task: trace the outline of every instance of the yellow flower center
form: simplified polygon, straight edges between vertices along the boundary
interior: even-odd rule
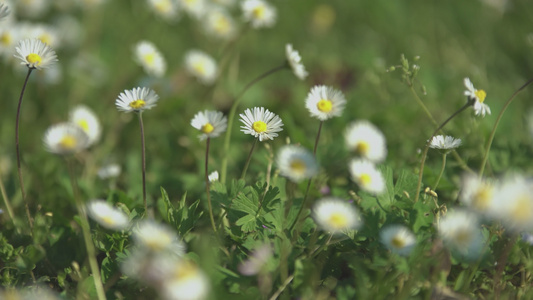
[[[161,250],[171,243],[171,239],[169,235],[165,234],[158,234],[156,233],[155,235],[147,237],[145,240],[145,243],[147,247],[156,252]]]
[[[362,186],[366,186],[370,184],[372,180],[370,175],[368,174],[362,174],[359,178],[359,180]]]
[[[105,222],[103,223],[110,225],[114,225],[115,223],[115,219],[110,216],[105,216],[101,218],[102,222]]]
[[[261,5],[262,6],[258,6],[252,10],[252,12],[253,16],[257,19],[261,19],[264,18],[265,12],[265,7]]]
[[[88,120],[83,119],[82,120],[78,120],[77,124],[85,131],[88,132],[89,130],[89,125],[87,121]]]
[[[143,57],[143,58],[148,65],[153,65],[155,58],[155,54],[153,53],[148,53],[150,54],[145,54]]]
[[[532,217],[533,217],[531,213],[533,209],[532,204],[533,206],[533,204],[528,198],[526,195],[521,195],[518,200],[517,200],[515,205],[511,211],[511,218],[519,223],[525,223],[530,221]]]
[[[405,239],[404,239],[399,236],[394,236],[391,241],[392,246],[396,248],[401,248],[405,247]]]
[[[480,103],[483,103],[486,97],[486,92],[483,90],[476,90],[475,92],[475,96],[478,98]]]
[[[290,162],[290,167],[292,171],[296,173],[301,174],[305,173],[306,169],[306,165],[304,161],[300,159],[295,159]]]
[[[48,45],[52,44],[51,43],[52,38],[50,34],[45,33],[43,34],[39,37],[39,41],[40,40],[44,43]]]
[[[174,275],[174,279],[180,281],[195,277],[198,273],[198,269],[195,264],[192,263],[188,261],[181,263],[180,264],[176,269],[176,271]]]
[[[10,34],[6,32],[7,33],[2,34],[0,37],[0,43],[4,45],[10,45],[12,41],[12,38]]]
[[[198,73],[202,75],[205,75],[206,71],[205,68],[205,64],[202,62],[197,62],[193,64],[193,69]]]
[[[462,229],[464,230],[458,230],[455,235],[455,242],[459,247],[466,248],[470,243],[472,239],[472,236],[471,231]]]
[[[336,212],[331,214],[328,221],[331,226],[337,229],[341,229],[347,227],[348,223],[348,219],[345,214],[344,214],[340,212]]]
[[[131,108],[135,109],[139,109],[145,106],[145,101],[141,99],[137,99],[139,100],[132,101],[129,105]]]
[[[202,126],[201,131],[206,134],[207,134],[211,133],[214,129],[213,125],[209,123],[206,123],[206,124]]]
[[[230,25],[229,21],[224,16],[220,16],[215,22],[214,27],[217,32],[221,34],[227,33],[229,31]]]
[[[255,121],[252,126],[253,130],[257,132],[258,133],[262,133],[266,131],[267,129],[267,124],[265,122],[261,121]]]
[[[171,5],[170,1],[166,0],[168,1],[160,1],[157,3],[155,5],[156,10],[162,13],[164,13],[170,10],[171,6]]]
[[[486,185],[479,188],[473,196],[472,203],[473,206],[478,209],[483,211],[487,209],[489,206],[491,201],[492,195],[492,189],[490,186]]]
[[[69,150],[70,150],[76,147],[77,141],[75,137],[70,135],[66,135],[60,140],[59,145],[62,149]]]
[[[328,113],[329,112],[332,110],[332,102],[329,100],[325,99],[321,99],[317,104],[317,108],[322,112]]]
[[[358,143],[355,150],[357,150],[355,151],[361,155],[365,155],[368,154],[369,148],[370,148],[368,143],[363,141],[362,141]]]
[[[40,55],[34,53],[30,53],[30,54],[26,56],[26,60],[31,64],[35,65],[36,66],[40,65],[42,59]]]

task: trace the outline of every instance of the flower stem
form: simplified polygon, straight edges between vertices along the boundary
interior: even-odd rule
[[[208,204],[210,220],[213,228],[214,232],[218,232],[217,231],[213,215],[212,205],[210,195],[210,184],[208,174],[208,165],[209,153],[210,143],[210,139],[208,136],[206,143],[205,165],[205,178],[206,192]]]
[[[96,257],[96,250],[95,250],[90,231],[90,227],[87,215],[81,200],[80,198],[80,194],[75,175],[72,162],[67,158],[66,162],[74,197],[75,205],[78,212],[79,218],[80,216],[81,227],[83,235],[90,267],[93,277],[97,296],[99,300],[105,300],[106,298],[98,264]]]
[[[258,139],[257,137],[254,141],[254,142],[252,145],[252,147],[246,161],[245,165],[243,169],[242,174],[240,179],[245,180],[246,173],[250,163],[254,148],[257,143]]]
[[[3,183],[1,176],[0,178],[0,191],[9,216],[13,223],[14,225],[15,223],[14,216],[10,202],[6,192],[5,187]]]
[[[439,126],[433,133],[426,143],[421,160],[419,171],[419,176],[416,190],[415,191],[415,198],[414,203],[418,202],[423,175],[424,166],[427,155],[428,150],[432,140],[435,135],[450,121],[456,116],[463,111],[469,107],[473,105],[474,101],[469,99],[466,104],[457,111],[454,113]]]
[[[29,225],[32,232],[33,230],[33,220],[32,220],[27,199],[22,176],[20,151],[19,144],[19,128],[21,107],[24,93],[26,88],[27,83],[32,72],[34,68],[28,68],[28,72],[25,79],[21,92],[19,99],[17,110],[15,132],[15,139],[17,162],[18,176],[22,197],[25,204],[25,209]]]
[[[145,212],[145,214],[148,214],[147,206],[146,191],[146,167],[145,150],[145,146],[144,129],[142,117],[142,112],[138,112],[140,128],[141,138],[142,159],[142,179],[143,197],[143,201]]]
[[[432,190],[435,191],[440,181],[445,169],[446,163],[446,159],[447,153],[444,153],[442,159],[442,166],[440,172]]]
[[[533,83],[533,78],[532,78],[527,81],[527,82],[514,92],[511,96],[507,101],[501,110],[497,118],[493,128],[490,135],[489,140],[486,147],[482,163],[480,167],[479,176],[480,177],[484,176],[483,175],[488,158],[493,140],[495,135],[496,130],[503,115],[506,110],[510,104],[513,100],[518,94],[520,92],[532,83]]]
[[[228,120],[227,128],[224,142],[223,153],[223,158],[221,168],[221,172],[220,181],[225,184],[226,180],[229,148],[231,139],[232,127],[236,112],[241,100],[244,93],[256,83],[269,76],[270,75],[286,68],[288,68],[288,64],[286,61],[285,63],[266,72],[260,75],[256,78],[249,82],[243,89],[235,98],[229,113]]]

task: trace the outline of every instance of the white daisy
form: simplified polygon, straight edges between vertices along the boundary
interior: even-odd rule
[[[508,229],[516,231],[529,231],[533,230],[533,184],[531,180],[524,177],[524,176],[515,174],[504,179],[494,196],[494,202],[491,211],[491,215],[495,218],[501,220],[505,227]]]
[[[112,164],[105,165],[99,168],[97,174],[100,179],[106,179],[110,178],[117,177],[121,174],[121,169],[120,165],[112,163]]]
[[[314,205],[312,214],[313,218],[319,227],[333,234],[352,229],[358,229],[362,223],[358,210],[352,205],[345,200],[339,198],[330,197],[326,198],[323,198]]]
[[[196,300],[207,299],[209,294],[210,286],[208,278],[202,270],[192,261],[188,259],[182,259],[173,264],[172,271],[164,281],[160,291],[163,299],[174,300],[174,299],[181,300]]]
[[[0,54],[5,61],[9,61],[13,59],[15,51],[14,50],[16,43],[20,38],[20,32],[18,27],[15,25],[9,24],[3,24],[0,28]]]
[[[52,48],[38,39],[24,39],[26,40],[21,40],[16,48],[16,52],[15,56],[21,60],[21,64],[25,65],[29,68],[34,69],[42,69],[47,67],[53,63],[57,61],[56,53]]]
[[[354,151],[362,157],[376,163],[381,162],[386,158],[387,152],[385,136],[383,134],[378,128],[369,122],[364,120],[353,122],[348,125],[344,134],[347,148]]]
[[[483,238],[477,216],[475,213],[467,211],[458,210],[447,213],[440,221],[438,225],[438,232],[447,246],[456,251],[463,256],[467,258],[478,258],[483,248]]]
[[[171,20],[176,19],[176,18],[178,14],[178,4],[177,0],[147,0],[148,3],[151,9],[158,15],[166,19],[167,20]]]
[[[464,78],[464,84],[467,89],[463,94],[469,98],[467,99],[474,101],[473,107],[476,115],[480,115],[483,117],[487,114],[491,114],[490,107],[484,103],[486,96],[486,92],[483,90],[479,90],[475,89],[469,78]]]
[[[217,73],[217,66],[215,61],[213,58],[201,51],[196,50],[192,50],[187,52],[185,56],[185,66],[187,71],[192,75],[196,77],[203,83],[207,85],[211,84],[215,81]]]
[[[304,66],[301,61],[301,57],[297,51],[293,49],[292,44],[286,44],[286,57],[289,64],[293,72],[300,80],[304,80],[308,75],[307,71],[306,71]]]
[[[0,20],[4,20],[10,13],[10,10],[6,3],[0,3]]]
[[[133,231],[133,238],[136,244],[142,248],[148,251],[157,253],[163,251],[168,251],[173,252],[179,255],[183,255],[185,252],[185,246],[182,242],[178,240],[178,235],[166,225],[156,223],[152,220],[144,220],[139,222],[137,227]]]
[[[241,130],[246,134],[250,134],[257,138],[261,141],[268,139],[272,140],[279,135],[276,133],[283,130],[282,128],[283,124],[281,118],[268,110],[262,107],[256,107],[252,109],[245,109],[244,114],[240,114],[240,120],[245,126],[241,126]]]
[[[492,210],[494,202],[494,194],[496,191],[494,184],[487,180],[479,178],[476,174],[463,174],[461,182],[461,191],[459,199],[462,202],[470,208],[478,213],[485,214]]]
[[[112,206],[103,200],[91,200],[87,205],[88,215],[94,220],[102,226],[109,229],[116,230],[122,230],[127,228],[129,224],[129,220],[126,214],[122,211]]]
[[[454,149],[460,146],[462,142],[461,139],[457,139],[451,136],[448,136],[438,135],[433,137],[430,143],[430,148],[447,150]]]
[[[100,137],[101,133],[101,125],[95,113],[87,107],[83,105],[79,105],[70,111],[69,121],[81,127],[89,137],[89,144],[91,145],[98,141]]]
[[[312,153],[304,148],[293,145],[286,145],[281,148],[277,156],[276,162],[282,176],[288,177],[292,182],[299,182],[305,179],[312,177],[318,173],[318,165]]]
[[[214,182],[219,180],[219,175],[218,171],[214,171],[208,175],[208,178],[209,182]]]
[[[350,162],[349,167],[350,173],[353,181],[357,183],[360,188],[365,191],[374,194],[382,194],[385,190],[385,181],[381,173],[374,165],[374,164],[366,160],[360,159],[354,159]]]
[[[216,7],[209,10],[205,17],[204,27],[206,32],[211,35],[226,40],[230,39],[235,36],[236,30],[235,23],[230,14],[227,13],[224,9],[220,7]]]
[[[146,73],[152,76],[158,77],[162,77],[166,71],[167,66],[164,58],[154,44],[148,41],[140,41],[135,45],[134,50],[134,60],[140,65],[141,65]]]
[[[273,252],[272,245],[267,243],[258,247],[249,255],[248,259],[244,260],[238,265],[238,269],[240,273],[244,275],[251,276],[260,273],[268,262],[273,256]]]
[[[342,92],[326,86],[320,85],[322,86],[314,86],[309,93],[306,99],[306,107],[309,111],[312,117],[318,118],[319,120],[324,121],[331,118],[336,116],[340,116],[343,110],[346,103],[345,97]]]
[[[157,101],[158,101],[159,97],[152,89],[144,87],[138,87],[131,90],[126,90],[120,94],[118,98],[116,99],[115,104],[118,110],[129,113],[130,112],[141,112],[145,110],[150,109],[155,106]]]
[[[277,15],[275,8],[267,2],[262,0],[246,0],[240,4],[242,9],[245,21],[250,22],[253,29],[254,28],[261,28],[272,27],[275,23]]]
[[[408,256],[416,245],[416,237],[409,229],[404,226],[400,225],[392,225],[386,227],[381,230],[380,237],[381,242],[389,249],[393,252],[403,256]]]
[[[44,142],[46,150],[52,153],[64,155],[75,153],[87,148],[89,145],[89,136],[77,125],[69,122],[67,123],[59,123],[48,128],[44,136]]]
[[[173,252],[164,251],[162,252],[154,252],[146,251],[146,249],[134,247],[130,251],[128,257],[122,262],[121,267],[122,272],[129,277],[154,286],[161,286],[164,281],[174,272],[175,265],[181,258]]]
[[[27,37],[30,38],[38,39],[44,43],[56,49],[60,46],[60,39],[56,29],[47,25],[39,24],[37,25],[31,25],[28,29],[27,33]]]
[[[206,0],[180,0],[180,5],[190,16],[195,18],[198,19],[202,18],[206,11],[207,5]]]
[[[227,125],[227,117],[224,116],[222,112],[205,110],[205,111],[197,113],[191,121],[191,125],[195,128],[201,131],[202,133],[199,137],[201,141],[210,138],[219,137],[222,133],[226,131]]]

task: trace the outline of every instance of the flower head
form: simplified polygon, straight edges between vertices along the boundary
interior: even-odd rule
[[[134,58],[137,63],[142,66],[145,72],[150,75],[158,77],[162,77],[165,72],[167,67],[165,59],[159,51],[154,44],[148,41],[140,41],[135,45],[134,50]]]
[[[479,178],[476,174],[466,174],[462,176],[461,184],[461,191],[460,195],[459,200],[465,204],[474,211],[482,214],[486,214],[491,211],[494,203],[494,194],[496,190],[494,184],[487,180]]]
[[[72,154],[87,148],[89,145],[89,136],[77,125],[69,122],[67,123],[61,123],[54,125],[47,129],[44,136],[44,143],[46,148],[49,152],[62,155]]]
[[[521,175],[515,174],[504,179],[494,196],[494,202],[491,211],[492,217],[502,221],[503,224],[507,229],[517,231],[529,231],[533,230],[533,182]]]
[[[346,103],[345,97],[342,92],[326,86],[320,85],[322,86],[314,86],[309,93],[306,99],[306,106],[310,113],[312,117],[318,118],[319,120],[324,121],[331,118],[336,116],[340,116],[343,110]]]
[[[164,251],[170,251],[182,256],[185,252],[185,246],[182,242],[178,240],[178,236],[175,232],[165,225],[159,224],[150,220],[147,220],[139,222],[138,226],[133,232],[134,241],[142,248],[150,252],[157,253]]]
[[[345,230],[358,229],[362,222],[358,210],[352,205],[345,200],[339,198],[329,197],[327,198],[323,198],[314,205],[312,215],[316,223],[323,229],[332,233],[339,233]]]
[[[241,126],[241,130],[246,134],[250,134],[259,139],[259,141],[263,141],[264,139],[268,139],[272,140],[279,135],[276,133],[283,130],[282,128],[283,124],[281,118],[268,110],[262,107],[256,107],[252,109],[245,109],[244,114],[240,114],[240,120],[245,126]]]
[[[199,136],[200,140],[204,140],[208,138],[212,138],[217,137],[221,134],[226,131],[227,125],[227,119],[222,112],[205,110],[205,111],[197,113],[191,121],[191,125],[203,133]]]
[[[385,181],[382,174],[374,165],[374,164],[366,160],[360,159],[354,159],[350,162],[349,167],[350,172],[353,181],[357,183],[360,188],[365,191],[374,194],[382,194],[385,190]]]
[[[433,137],[430,143],[430,148],[448,150],[454,149],[460,146],[462,141],[451,136],[448,136],[438,135]]]
[[[149,0],[147,1],[151,9],[158,15],[168,20],[171,20],[177,16],[178,12],[178,5],[177,0]]]
[[[219,175],[218,171],[214,171],[208,175],[208,178],[209,182],[214,182],[219,180]]]
[[[206,19],[204,25],[205,31],[212,36],[227,40],[233,37],[236,32],[236,28],[235,23],[230,14],[227,13],[226,10],[221,7],[212,7],[207,13],[205,17]]]
[[[386,227],[381,230],[380,237],[381,242],[389,249],[393,252],[403,256],[408,256],[413,249],[416,245],[416,240],[415,236],[409,229],[404,226],[400,225],[392,225]]]
[[[267,243],[256,248],[250,255],[248,259],[244,261],[239,264],[238,269],[241,274],[249,276],[257,274],[261,272],[264,268],[267,263],[273,256],[273,252],[272,245]]]
[[[483,90],[479,90],[475,89],[469,78],[464,78],[464,84],[467,89],[463,94],[468,97],[469,101],[474,101],[473,106],[476,116],[481,114],[483,118],[487,114],[491,114],[490,107],[484,103],[486,96],[486,92]]]
[[[116,164],[109,164],[103,166],[99,168],[97,174],[100,179],[106,179],[116,177],[120,175],[121,171],[121,169],[120,165]]]
[[[240,4],[242,9],[245,21],[250,22],[253,28],[261,28],[272,27],[275,23],[277,15],[275,8],[267,2],[262,0],[246,0]]]
[[[467,258],[474,258],[479,257],[483,248],[483,238],[477,216],[475,213],[461,210],[448,212],[448,214],[441,219],[438,225],[438,232],[444,241],[451,249],[456,251],[463,256]]]
[[[192,17],[199,19],[205,14],[208,5],[207,1],[203,0],[181,0],[180,3],[180,7],[181,7]]]
[[[188,259],[179,259],[172,266],[172,272],[168,274],[169,276],[163,281],[163,285],[160,292],[164,299],[195,300],[207,299],[210,290],[210,286],[208,278],[203,271],[199,268],[197,264]]]
[[[344,135],[345,137],[346,144],[350,150],[357,152],[360,156],[368,160],[376,163],[381,162],[386,158],[387,152],[385,136],[383,134],[378,128],[369,122],[364,120],[360,121],[352,122],[347,128]]]
[[[126,228],[129,224],[129,220],[125,213],[118,209],[112,206],[103,200],[91,200],[87,205],[88,215],[94,220],[102,226],[109,229],[116,230],[121,230]]]
[[[4,3],[0,3],[0,20],[2,20],[6,18],[10,13],[10,10],[8,6]]]
[[[100,138],[101,132],[101,126],[96,115],[87,107],[82,105],[78,105],[71,111],[69,117],[69,121],[80,126],[83,130],[88,136],[90,145],[94,144]]]
[[[203,84],[210,85],[215,81],[217,73],[217,66],[215,61],[213,58],[201,51],[195,50],[190,50],[185,56],[185,65],[188,72],[192,75],[198,78]]]
[[[16,49],[17,54],[14,55],[21,60],[21,64],[25,65],[31,69],[42,69],[47,67],[51,65],[52,63],[57,61],[57,57],[55,51],[49,46],[45,43],[38,39],[25,39],[20,41]]]
[[[318,171],[318,165],[312,153],[304,148],[293,145],[286,145],[281,148],[278,154],[276,161],[281,175],[287,177],[294,182],[299,182],[305,179],[313,177]]]
[[[150,109],[155,106],[157,101],[158,101],[159,97],[152,89],[144,87],[138,87],[131,90],[126,90],[120,94],[118,98],[116,99],[115,104],[118,110],[129,113],[133,111],[136,112],[141,112],[145,110]]]
[[[286,57],[289,64],[293,72],[300,80],[304,80],[308,75],[307,71],[306,71],[304,66],[301,62],[301,58],[298,52],[299,51],[294,50],[292,46],[292,44],[286,44]]]

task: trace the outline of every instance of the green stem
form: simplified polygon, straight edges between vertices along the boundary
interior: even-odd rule
[[[139,118],[140,130],[141,138],[142,160],[142,179],[143,197],[143,201],[145,212],[145,214],[148,214],[147,206],[146,187],[146,165],[145,150],[145,146],[144,129],[142,117],[142,112],[138,113]]]
[[[446,163],[446,159],[447,153],[444,153],[443,156],[441,169],[437,179],[432,190],[435,191],[440,181],[445,169]]]
[[[9,199],[6,192],[5,187],[3,183],[2,178],[0,178],[0,191],[9,216],[15,226],[15,224],[14,215],[12,209]]]
[[[287,62],[262,74],[248,83],[243,89],[235,98],[229,113],[228,120],[227,128],[224,142],[223,151],[223,158],[221,168],[220,182],[224,183],[226,182],[227,170],[228,158],[230,142],[231,140],[232,128],[236,112],[239,105],[245,92],[255,84],[263,79],[276,72],[284,69],[288,67],[288,63]]]
[[[258,138],[256,138],[253,143],[250,151],[248,156],[240,178],[241,180],[245,180],[246,173],[250,163],[253,152],[258,140]]]
[[[500,112],[497,118],[494,126],[491,132],[486,148],[481,166],[480,165],[479,177],[482,177],[483,175],[488,158],[493,140],[495,135],[496,130],[503,115],[506,110],[513,100],[518,94],[520,92],[533,82],[533,78],[532,78],[527,81],[527,82],[514,92],[510,98],[509,98]]]
[[[75,204],[80,218],[82,231],[83,235],[90,267],[93,277],[97,296],[99,300],[105,300],[106,298],[98,264],[96,257],[96,251],[92,239],[90,231],[90,227],[87,215],[81,200],[80,198],[80,194],[75,175],[74,174],[73,166],[70,160],[66,158],[67,169],[68,169],[71,185],[73,192]]]
[[[206,143],[205,165],[205,176],[206,192],[208,204],[210,220],[211,220],[211,224],[215,233],[217,231],[213,215],[213,211],[212,206],[210,195],[210,184],[208,174],[208,165],[209,155],[210,139],[208,136]]]

